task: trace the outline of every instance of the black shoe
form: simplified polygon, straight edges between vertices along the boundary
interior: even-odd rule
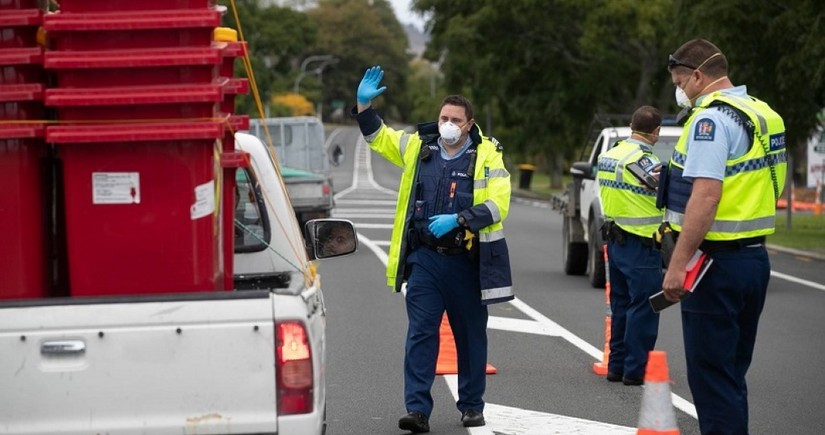
[[[619,382],[623,380],[623,374],[621,373],[609,372],[609,370],[606,376],[607,381],[612,382]]]
[[[635,386],[643,385],[644,384],[644,380],[640,378],[634,378],[624,377],[623,376],[622,381],[624,385]]]
[[[481,411],[472,410],[468,410],[463,413],[461,419],[464,427],[473,427],[484,426],[485,422],[483,414]]]
[[[400,429],[406,430],[415,433],[426,433],[430,431],[428,420],[427,416],[420,412],[411,412],[399,419],[398,425]]]

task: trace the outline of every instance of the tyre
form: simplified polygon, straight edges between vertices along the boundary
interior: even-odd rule
[[[606,283],[606,274],[603,247],[604,243],[601,239],[601,223],[592,215],[589,223],[588,260],[588,277],[591,284],[594,288],[604,288]]]
[[[587,267],[587,251],[588,247],[586,243],[582,242],[571,242],[569,218],[564,216],[563,233],[563,252],[564,272],[568,275],[584,275]]]

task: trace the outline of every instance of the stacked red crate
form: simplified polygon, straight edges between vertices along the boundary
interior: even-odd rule
[[[249,92],[249,81],[245,78],[234,77],[234,65],[236,59],[245,56],[247,47],[245,42],[238,42],[238,33],[233,29],[220,27],[215,29],[214,36],[215,45],[221,49],[223,58],[219,71],[220,76],[229,80],[225,89],[225,96],[220,109],[222,114],[233,114],[235,110],[235,97],[239,94],[245,94]],[[235,143],[234,134],[227,134],[223,140],[224,192],[234,192],[235,182],[235,170],[246,162],[240,154],[235,152]],[[223,228],[234,228],[234,205],[225,201],[223,213]],[[247,116],[230,116],[231,131],[248,130],[249,125]],[[234,254],[234,241],[230,243],[225,243],[223,255],[227,258],[232,258]],[[228,271],[225,277],[226,287],[230,288],[233,284],[232,279],[234,270],[233,265],[230,261]]]
[[[56,144],[63,165],[70,294],[77,296],[203,291],[232,288],[223,275],[231,272],[231,258],[223,255],[222,244],[233,241],[225,235],[233,231],[221,229],[225,186],[221,164],[227,151],[220,144],[232,129],[227,114],[221,113],[230,81],[219,74],[224,61],[222,48],[212,43],[212,32],[220,23],[220,14],[209,0],[124,1],[120,0],[60,0],[61,12],[47,16],[43,22],[53,51],[46,52],[44,65],[55,77],[56,87],[45,91],[45,104],[55,108],[60,124],[47,128],[46,141]]]
[[[5,229],[0,245],[0,299],[37,298],[45,297],[49,292],[51,277],[49,264],[48,195],[47,182],[49,173],[47,164],[48,150],[43,138],[45,126],[38,122],[43,119],[43,50],[37,43],[37,32],[43,18],[43,10],[38,8],[40,2],[33,0],[0,0],[0,94],[0,187],[0,228]]]

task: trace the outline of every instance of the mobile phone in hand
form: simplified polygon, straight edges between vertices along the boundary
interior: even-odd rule
[[[639,164],[635,162],[631,162],[626,165],[626,168],[641,182],[646,186],[651,189],[655,190],[658,185],[658,180],[650,174],[643,169]]]

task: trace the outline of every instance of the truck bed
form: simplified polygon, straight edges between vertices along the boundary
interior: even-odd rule
[[[37,434],[250,433],[277,433],[275,359],[272,297],[268,291],[244,291],[154,295],[135,297],[51,299],[0,303],[0,372],[14,375],[0,377],[0,433]]]

